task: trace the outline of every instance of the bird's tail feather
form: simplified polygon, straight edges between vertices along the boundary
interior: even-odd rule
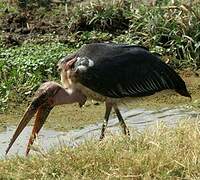
[[[186,88],[184,89],[176,89],[175,91],[181,95],[187,97],[189,97],[191,100],[192,98],[190,94],[187,90]]]

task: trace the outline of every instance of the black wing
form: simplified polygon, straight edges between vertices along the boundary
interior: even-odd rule
[[[104,96],[116,98],[127,97],[135,97],[151,95],[159,91],[166,89],[173,89],[182,95],[190,97],[184,82],[176,72],[157,57],[151,54],[149,51],[142,47],[136,46],[105,44],[99,43],[101,44],[92,44],[82,47],[77,53],[78,60],[73,67],[77,70],[77,75],[79,82],[94,91],[99,93]],[[87,66],[89,64],[85,62],[89,60],[93,62],[92,66]],[[87,68],[78,68],[86,64]]]

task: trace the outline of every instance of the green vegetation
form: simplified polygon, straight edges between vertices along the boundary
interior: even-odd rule
[[[199,133],[200,129],[198,121],[191,119],[178,125],[176,128],[168,127],[162,124],[157,125],[157,127],[152,129],[148,129],[143,133],[132,131],[133,136],[130,139],[122,136],[112,136],[108,137],[103,141],[98,142],[94,140],[85,143],[79,147],[75,148],[62,147],[60,150],[52,151],[46,155],[45,152],[38,151],[39,155],[26,158],[19,157],[0,161],[0,172],[1,170],[0,179],[107,179],[121,179],[125,178],[138,179],[198,179],[200,175],[199,173],[200,164],[199,160],[200,156],[200,135]]]
[[[191,67],[195,68],[199,68],[200,48],[200,5],[194,2],[193,6],[186,5],[187,2],[179,1],[174,5],[169,4],[172,1],[162,1],[156,6],[150,6],[128,1],[106,1],[100,1],[88,4],[87,6],[79,6],[71,9],[69,20],[69,32],[79,32],[80,36],[75,40],[80,43],[83,39],[83,43],[87,43],[93,41],[90,35],[92,31],[107,33],[107,41],[111,41],[132,44],[138,44],[147,47],[151,50],[161,54],[171,61],[171,63],[174,67],[181,68]],[[88,38],[82,39],[83,35],[87,32]],[[93,32],[93,37],[95,36]]]
[[[63,44],[57,43],[52,43],[48,44],[25,44],[19,47],[0,48],[0,80],[1,78],[0,87],[0,107],[5,107],[6,101],[21,102],[27,95],[33,95],[33,93],[38,87],[41,83],[48,80],[52,80],[56,78],[56,76],[58,80],[58,74],[56,71],[56,65],[59,59],[69,53],[72,49],[68,48],[68,46]]]

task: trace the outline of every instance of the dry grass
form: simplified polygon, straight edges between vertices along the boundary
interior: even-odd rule
[[[148,129],[142,134],[133,131],[131,139],[120,136],[111,136],[100,142],[93,140],[84,144],[77,148],[63,148],[58,151],[52,151],[44,156],[40,155],[27,158],[22,158],[18,157],[8,160],[4,160],[0,161],[0,179],[121,179],[125,178],[140,179],[198,179],[200,176],[200,159],[200,127],[197,120],[187,120],[180,124],[175,128],[170,128],[161,123],[152,129]]]

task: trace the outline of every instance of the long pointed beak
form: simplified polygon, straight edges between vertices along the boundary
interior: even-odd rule
[[[19,135],[26,126],[31,119],[34,115],[35,114],[37,109],[36,108],[32,106],[32,103],[27,109],[27,110],[24,115],[19,124],[12,138],[6,151],[6,155],[7,154],[15,141]]]
[[[32,102],[27,109],[16,130],[12,138],[6,151],[6,155],[7,154],[15,141],[20,134],[23,130],[34,115],[37,111],[36,118],[32,134],[35,136],[36,133],[38,133],[45,121],[48,115],[53,107],[49,101],[48,99],[56,94],[60,88],[59,86],[55,86],[57,88],[54,88],[54,86],[49,86],[54,90],[41,91],[43,90],[43,88],[49,87],[45,84],[42,84],[44,85],[40,87],[36,93],[37,94],[35,98],[34,98]],[[30,144],[32,144],[35,138],[30,138],[29,143]],[[27,153],[25,154],[28,154],[30,146],[28,144]]]
[[[30,136],[26,151],[26,155],[28,155],[30,150],[31,146],[36,138],[37,135],[41,129],[49,114],[53,107],[51,107],[47,105],[42,105],[42,106],[38,108],[36,115],[35,122],[33,127],[31,136]]]

